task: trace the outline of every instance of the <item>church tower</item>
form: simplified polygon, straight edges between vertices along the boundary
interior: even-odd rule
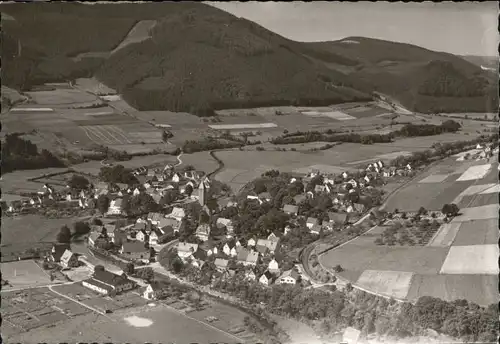
[[[202,207],[206,205],[207,198],[209,187],[209,183],[206,182],[206,180],[202,180],[200,183],[198,188],[199,202]]]

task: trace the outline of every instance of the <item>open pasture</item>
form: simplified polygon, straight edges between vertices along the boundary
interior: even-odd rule
[[[206,126],[202,119],[194,115],[184,112],[160,111],[139,111],[134,115],[139,119],[156,124],[167,124],[172,126],[172,129],[179,129],[188,127],[191,128],[205,128]]]
[[[57,234],[62,226],[65,225],[71,226],[71,224],[77,220],[71,218],[57,219],[51,219],[36,215],[21,215],[23,216],[11,217],[6,216],[2,218],[2,245],[12,244],[35,243],[43,241],[55,241]]]
[[[68,107],[79,105],[83,103],[92,103],[96,101],[96,97],[82,91],[75,89],[58,89],[51,91],[25,92],[37,105],[45,105],[57,107]]]
[[[461,191],[469,185],[458,185],[454,182],[428,183],[417,183],[412,183],[399,190],[397,194],[390,198],[385,208],[391,211],[398,209],[401,211],[416,211],[422,206],[429,210],[441,210],[443,205],[450,202],[459,195]]]
[[[365,270],[361,275],[356,282],[356,285],[369,290],[383,295],[400,299],[404,299],[408,293],[410,287],[410,283],[412,279],[413,273],[400,271],[389,271]]]
[[[491,244],[489,245],[479,245],[457,246],[452,246],[441,268],[440,273],[443,274],[494,274],[498,275],[499,271],[498,263],[499,249],[498,244]]]
[[[498,214],[499,208],[499,204],[491,204],[489,205],[475,207],[465,208],[460,210],[460,214],[451,221],[454,222],[460,222],[476,220],[498,219],[499,213]]]
[[[480,207],[499,203],[499,193],[490,193],[484,194],[480,193],[482,194],[470,195],[464,196],[459,202],[455,202],[460,208],[475,207]]]
[[[473,196],[479,194],[487,194],[497,192],[499,191],[496,191],[498,184],[492,183],[488,183],[490,184],[484,184],[472,185],[467,188],[463,191],[454,199],[452,203],[458,204],[465,196]]]
[[[494,218],[493,219],[481,220],[476,220],[466,221],[459,223],[460,226],[458,231],[452,244],[458,246],[473,245],[477,245],[496,244],[499,240],[498,219]]]
[[[318,170],[323,172],[324,173],[340,174],[344,172],[344,171],[348,171],[348,168],[338,166],[319,164],[309,166],[300,168],[293,170],[294,173],[305,174],[309,173],[313,170]]]
[[[12,287],[8,286],[3,286],[2,289],[7,290],[11,288],[18,288],[40,286],[47,285],[51,283],[50,277],[41,267],[31,260],[21,260],[12,262],[2,263],[0,264],[2,273],[2,279],[9,281],[9,282]]]
[[[75,83],[75,87],[86,92],[88,92],[96,95],[113,94],[117,92],[99,81],[93,77],[91,78],[80,78],[76,79]]]
[[[426,274],[433,274],[438,273],[446,257],[448,250],[447,248],[430,247],[399,247],[377,246],[373,244],[369,246],[365,244],[359,245],[355,241],[327,252],[319,257],[321,264],[327,268],[332,269],[335,265],[340,264],[345,270],[380,270],[403,271]]]
[[[447,301],[451,301],[461,299],[466,299],[482,306],[487,306],[498,302],[498,275],[481,275],[477,274],[471,275],[451,275],[447,274],[433,275],[423,275],[414,275],[407,297],[411,301],[416,301],[423,296],[433,296]]]
[[[491,164],[484,164],[482,165],[478,165],[469,167],[457,180],[458,181],[467,181],[481,179],[487,175],[490,170],[492,166]]]

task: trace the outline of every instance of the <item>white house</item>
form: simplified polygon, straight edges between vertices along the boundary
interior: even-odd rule
[[[410,164],[409,163],[406,165],[406,169],[408,170],[412,170],[412,168]]]
[[[251,237],[253,238],[250,238],[247,242],[247,246],[250,247],[254,247],[256,245],[256,241],[255,238]]]
[[[116,199],[111,201],[107,213],[110,215],[120,215],[122,211],[122,201],[124,201],[120,198],[118,198]]]
[[[144,291],[142,296],[146,299],[151,300],[157,300],[166,294],[166,286],[165,284],[158,281],[151,281],[153,282],[149,283]]]
[[[174,174],[171,179],[173,181],[171,182],[178,183],[179,183],[181,178],[179,174],[178,173],[174,173]]]
[[[269,262],[268,266],[268,270],[273,273],[277,273],[281,270],[279,270],[279,265],[277,261],[274,258]]]
[[[276,283],[279,284],[288,284],[295,285],[300,278],[300,277],[299,273],[294,269],[293,269],[285,271],[277,280]]]
[[[182,221],[182,220],[185,216],[185,212],[183,208],[178,207],[174,207],[171,213],[166,216],[177,220],[178,221]]]
[[[346,179],[348,178],[348,176],[347,172],[343,172],[342,175],[343,178]]]
[[[358,186],[358,183],[353,179],[349,180],[348,183],[352,185],[353,189],[354,188]]]
[[[370,182],[370,178],[367,174],[364,178],[365,182],[368,183]]]
[[[230,262],[226,259],[217,258],[216,260],[215,258],[214,264],[217,270],[222,272],[228,268],[228,263]]]
[[[318,220],[317,218],[309,217],[306,222],[306,225],[308,229],[310,229],[314,226],[318,224]]]
[[[274,275],[269,271],[266,271],[259,279],[259,283],[264,284],[262,285],[268,286],[272,284],[275,279]]]
[[[195,235],[201,240],[203,241],[207,241],[209,238],[211,230],[209,224],[204,223],[202,224],[201,224],[197,227]]]
[[[140,194],[140,190],[136,187],[133,191],[132,193],[134,197],[135,196],[136,196]]]
[[[185,260],[192,256],[198,249],[198,244],[184,243],[179,243],[177,246],[177,252],[179,257],[183,260]]]
[[[226,227],[228,234],[230,234],[234,232],[234,228],[232,220],[225,218],[218,218],[216,223],[218,227],[222,226]]]
[[[65,268],[69,268],[78,266],[78,259],[75,253],[67,249],[66,249],[60,259],[60,264]]]

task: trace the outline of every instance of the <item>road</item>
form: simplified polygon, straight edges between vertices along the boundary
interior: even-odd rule
[[[181,159],[180,158],[183,154],[182,150],[180,153],[176,158],[178,162],[174,167],[178,167],[179,166],[183,163]]]

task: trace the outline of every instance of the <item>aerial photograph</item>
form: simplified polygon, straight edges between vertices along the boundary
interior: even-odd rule
[[[324,344],[498,343],[499,336],[499,191],[499,6],[497,2],[201,2],[8,2],[0,4],[1,26],[1,343]]]

